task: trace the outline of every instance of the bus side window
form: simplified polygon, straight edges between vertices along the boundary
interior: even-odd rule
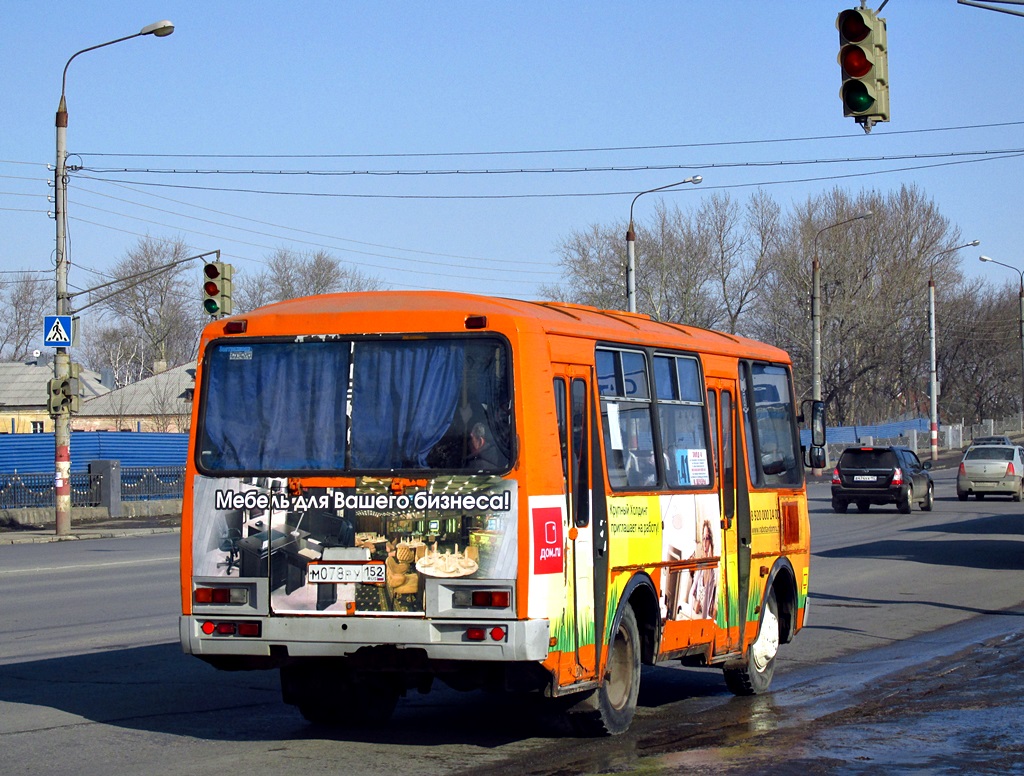
[[[575,378],[572,382],[571,404],[572,438],[572,454],[571,458],[572,472],[571,480],[573,487],[572,513],[576,527],[586,527],[589,523],[590,512],[589,497],[590,488],[589,481],[589,450],[587,428],[587,398],[586,381]]]
[[[723,512],[728,521],[735,515],[735,485],[733,439],[734,422],[732,397],[730,391],[722,391],[720,399],[720,418],[721,422],[720,427],[722,438],[722,482],[721,489],[723,500]]]
[[[658,465],[651,459],[655,448],[651,412],[651,396],[648,385],[645,354],[635,351],[598,349],[596,353],[597,378],[600,394],[608,481],[613,490],[649,488],[658,484]]]
[[[568,493],[568,444],[566,398],[566,382],[564,378],[556,377],[553,381],[553,388],[555,403],[555,408],[561,455],[563,476],[566,480],[566,493]]]
[[[719,462],[718,421],[718,415],[717,396],[715,390],[707,390],[707,404],[709,411],[711,446],[710,456],[712,463],[715,482],[718,482],[720,477]]]

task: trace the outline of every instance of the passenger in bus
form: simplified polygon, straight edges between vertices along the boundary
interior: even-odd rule
[[[465,468],[475,470],[498,470],[504,468],[506,464],[504,457],[496,448],[490,438],[485,424],[478,422],[471,427],[468,444],[468,452],[465,463]]]
[[[654,450],[637,450],[629,451],[626,467],[627,484],[631,487],[654,485],[657,481],[657,471]]]

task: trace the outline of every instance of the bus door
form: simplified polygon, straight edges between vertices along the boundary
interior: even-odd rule
[[[737,476],[735,433],[737,420],[735,399],[738,394],[736,381],[707,378],[709,419],[711,429],[715,476],[718,490],[721,515],[720,607],[724,615],[719,621],[725,623],[725,630],[719,633],[715,653],[733,651],[739,648],[739,625],[741,619],[736,595],[738,590],[737,560],[737,487],[745,487],[745,477],[739,486]]]
[[[565,588],[566,592],[564,623],[572,630],[569,636],[570,650],[563,649],[558,673],[564,678],[578,681],[596,677],[594,582],[594,544],[591,514],[591,455],[588,405],[590,368],[582,365],[555,364],[554,386],[565,496],[566,536]]]

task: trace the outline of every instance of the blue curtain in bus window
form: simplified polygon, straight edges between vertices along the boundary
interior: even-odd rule
[[[223,346],[216,349],[211,358],[205,396],[204,429],[202,459],[207,468],[229,471],[339,470],[344,468],[345,450],[345,398],[349,343],[264,344],[251,346]]]
[[[451,425],[462,385],[464,361],[464,344],[452,341],[426,342],[403,342],[358,343],[354,352],[351,469],[363,470],[427,468],[427,455]]]

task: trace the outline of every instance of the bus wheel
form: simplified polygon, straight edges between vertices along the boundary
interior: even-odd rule
[[[388,721],[394,712],[401,691],[397,682],[386,676],[377,678],[356,676],[333,666],[333,676],[330,670],[311,670],[307,665],[291,665],[280,668],[283,702],[296,706],[305,719],[314,724],[335,727],[377,725]]]
[[[736,695],[755,695],[767,692],[773,677],[776,657],[780,641],[780,631],[776,599],[773,588],[768,594],[759,632],[757,638],[748,648],[746,657],[741,668],[724,668],[724,676],[728,689]]]
[[[599,688],[570,712],[570,718],[577,731],[585,735],[617,735],[627,731],[635,712],[641,676],[639,631],[632,607],[627,604],[623,610],[619,624],[612,638],[603,682]]]

